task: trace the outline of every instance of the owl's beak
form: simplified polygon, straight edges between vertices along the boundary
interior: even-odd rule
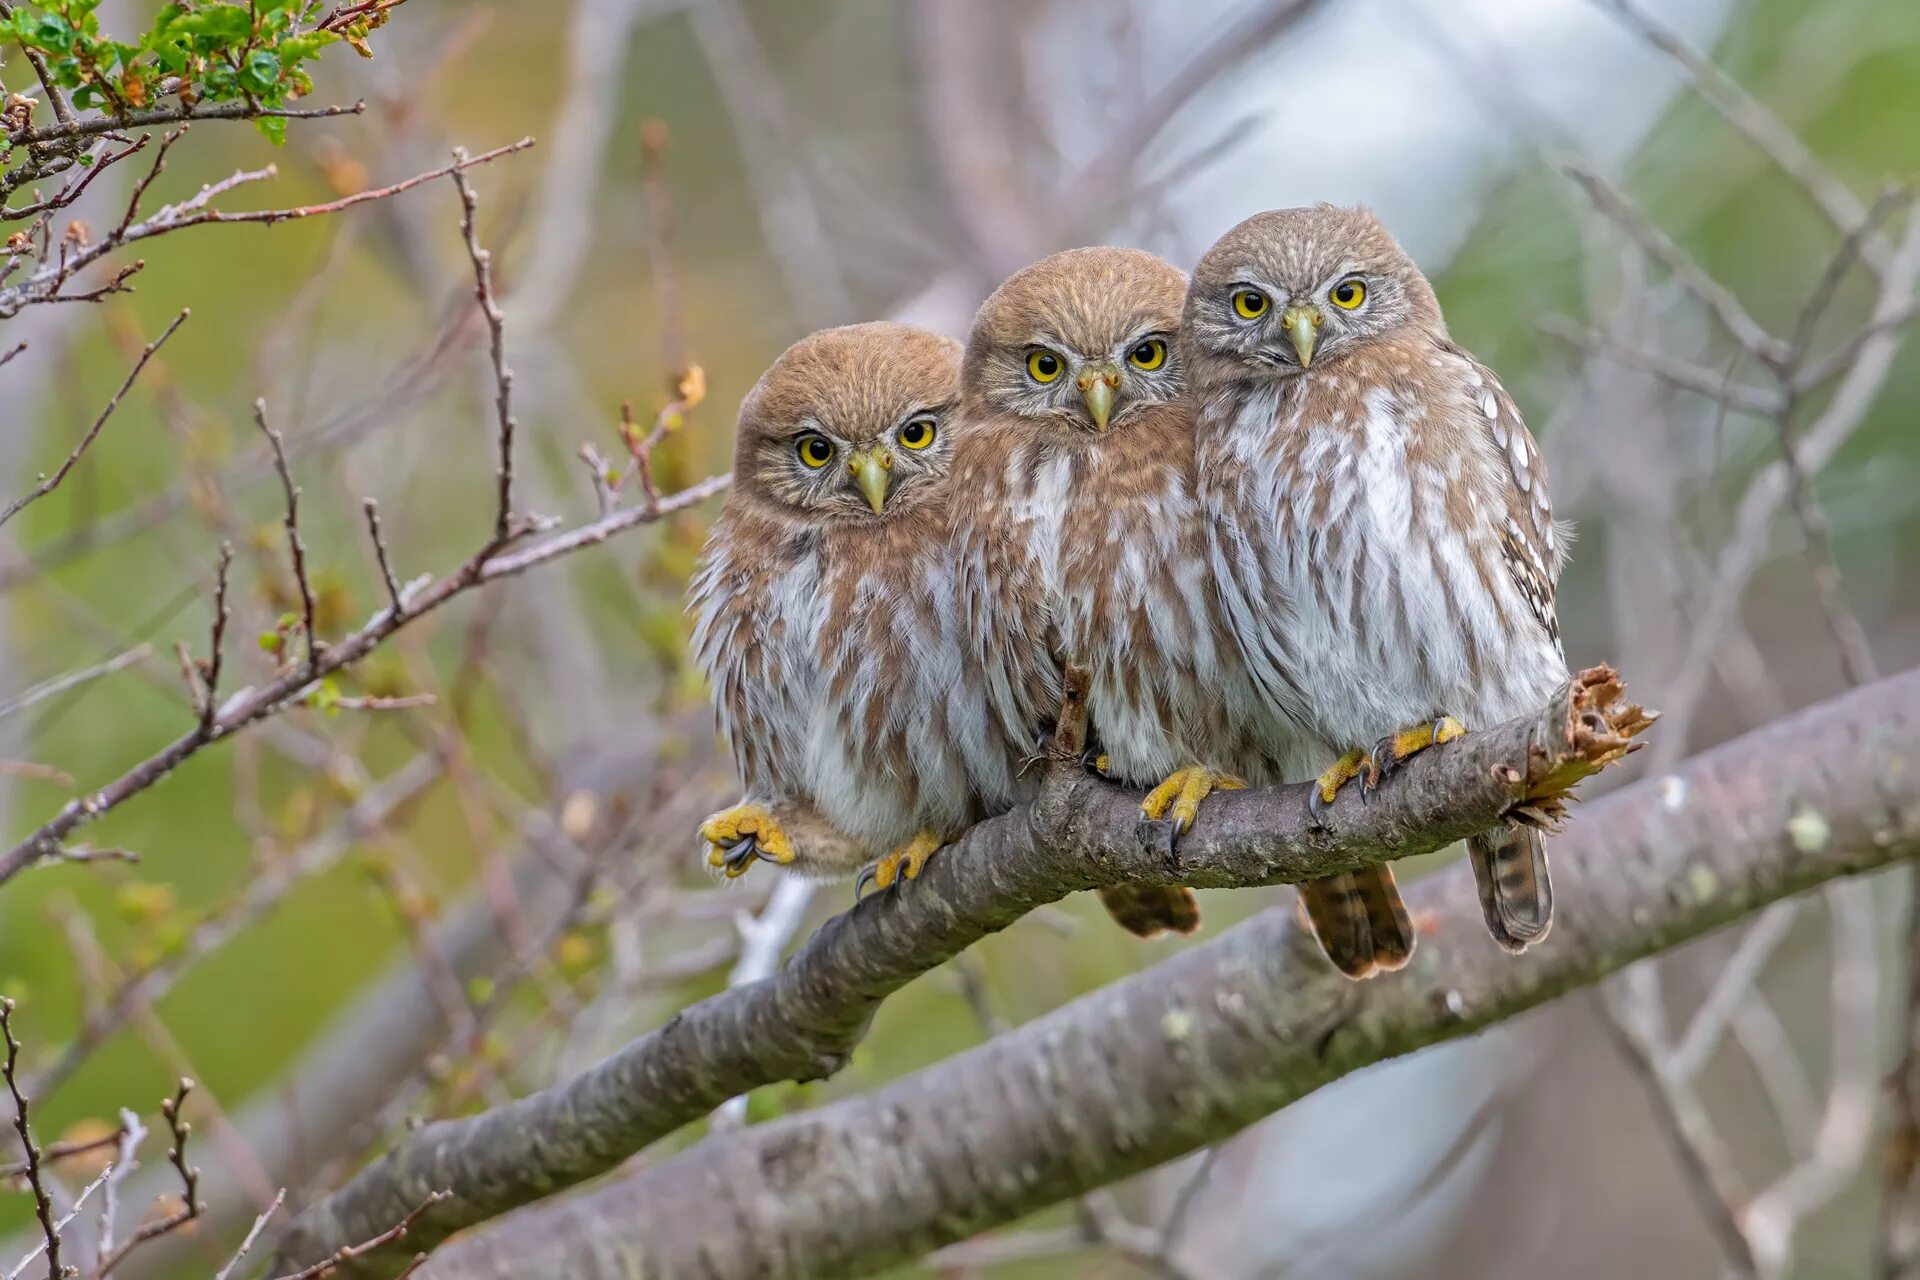
[[[1078,385],[1089,413],[1098,431],[1107,430],[1116,391],[1121,379],[1120,371],[1110,363],[1093,367],[1083,372],[1078,379]]]
[[[848,465],[857,485],[875,515],[882,514],[889,487],[889,473],[894,459],[889,449],[881,448],[853,451],[848,458]]]
[[[1323,318],[1319,309],[1316,305],[1307,304],[1287,308],[1282,315],[1282,328],[1287,334],[1297,355],[1300,365],[1304,369],[1310,366]]]

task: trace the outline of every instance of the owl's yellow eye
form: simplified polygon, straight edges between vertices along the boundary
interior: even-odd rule
[[[924,416],[914,418],[902,426],[896,437],[902,446],[910,450],[924,450],[934,442],[937,432],[934,419]]]
[[[1358,278],[1349,278],[1335,285],[1329,296],[1331,301],[1338,307],[1348,310],[1356,309],[1364,302],[1366,295],[1366,288]]]
[[[1244,288],[1235,291],[1232,297],[1232,303],[1235,313],[1243,319],[1258,319],[1270,309],[1270,299],[1258,289]]]
[[[1057,380],[1063,371],[1063,365],[1059,358],[1050,351],[1036,350],[1029,354],[1026,364],[1029,375],[1035,382],[1046,384]]]
[[[830,441],[817,434],[809,434],[800,438],[797,444],[797,453],[803,464],[812,469],[818,469],[826,465],[833,457],[834,447]]]
[[[1159,369],[1165,364],[1167,356],[1167,347],[1164,340],[1157,338],[1149,338],[1135,345],[1128,353],[1128,360],[1131,365],[1144,371],[1151,371]]]

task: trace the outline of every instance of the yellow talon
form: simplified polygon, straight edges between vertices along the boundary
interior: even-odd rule
[[[1103,774],[1110,774],[1110,756],[1104,752],[1094,757],[1093,767],[1096,772]]]
[[[786,866],[796,859],[789,838],[765,806],[744,804],[713,814],[700,825],[699,834],[711,845],[706,859],[710,867],[722,870],[730,880],[745,874],[756,858]]]
[[[1172,816],[1177,833],[1183,833],[1190,828],[1197,814],[1199,804],[1214,790],[1244,789],[1246,784],[1239,778],[1195,765],[1176,770],[1148,793],[1140,805],[1143,818],[1153,821]]]
[[[1333,803],[1340,789],[1349,782],[1365,774],[1371,776],[1374,770],[1373,760],[1366,751],[1356,748],[1347,752],[1319,776],[1316,781],[1315,810]]]
[[[1458,739],[1466,734],[1466,728],[1453,716],[1443,716],[1430,722],[1404,729],[1383,739],[1377,744],[1368,768],[1367,787],[1370,791],[1388,774],[1420,751]]]
[[[873,870],[873,882],[881,889],[889,888],[898,881],[916,879],[930,858],[942,845],[942,839],[930,831],[923,830],[906,843],[878,860]]]

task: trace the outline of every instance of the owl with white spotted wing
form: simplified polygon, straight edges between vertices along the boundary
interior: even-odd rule
[[[1369,790],[1411,754],[1464,733],[1463,724],[1491,725],[1537,709],[1567,677],[1554,606],[1567,535],[1553,519],[1543,460],[1509,396],[1492,373],[1450,339],[1432,286],[1384,227],[1367,211],[1320,205],[1258,214],[1225,235],[1196,266],[1183,318],[1183,346],[1198,408],[1197,485],[1213,521],[1213,564],[1247,669],[1271,703],[1294,717],[1339,757],[1317,780],[1316,812],[1356,777]],[[1389,871],[1380,866],[1304,893],[1309,919],[1329,954],[1353,977],[1405,964],[1414,939]],[[1487,925],[1499,945],[1516,953],[1547,936],[1553,907],[1545,850],[1537,830],[1509,825],[1468,840]]]

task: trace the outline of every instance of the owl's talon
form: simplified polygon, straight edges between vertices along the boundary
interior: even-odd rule
[[[1464,726],[1452,716],[1440,716],[1427,723],[1407,728],[1383,738],[1376,744],[1373,755],[1374,762],[1364,789],[1370,792],[1392,775],[1408,760],[1423,750],[1455,740],[1466,733]]]
[[[796,859],[791,842],[772,815],[763,805],[739,805],[712,815],[701,824],[698,834],[711,845],[707,859],[709,866],[723,871],[727,878],[734,879],[746,873],[756,859],[776,865],[789,865]]]
[[[866,887],[874,882],[876,878],[875,868],[871,865],[862,869],[857,878],[854,888],[854,899],[857,906],[862,899]]]
[[[1215,790],[1244,789],[1246,783],[1234,776],[1194,765],[1177,769],[1149,792],[1139,807],[1144,818],[1149,821],[1168,820],[1172,825],[1175,837],[1191,828],[1201,802]]]
[[[1362,749],[1356,748],[1344,754],[1316,779],[1308,801],[1310,819],[1316,827],[1321,825],[1320,816],[1334,801],[1342,788],[1356,779],[1370,776],[1375,768],[1373,758]],[[1370,785],[1363,782],[1362,796],[1370,789]]]
[[[1102,777],[1110,777],[1110,756],[1106,753],[1092,748],[1082,754],[1082,765],[1089,772]]]
[[[855,893],[858,902],[865,886],[870,883],[883,890],[916,879],[930,858],[943,844],[942,838],[929,831],[921,831],[910,840],[863,870],[856,882]]]

